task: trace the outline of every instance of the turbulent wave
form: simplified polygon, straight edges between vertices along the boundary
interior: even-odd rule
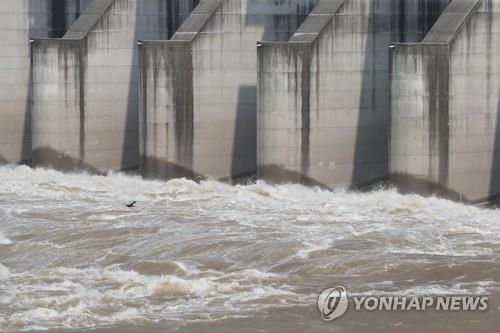
[[[1,230],[0,231],[0,244],[9,244],[12,242],[7,238],[6,238]]]
[[[343,284],[353,294],[393,293],[398,294],[428,294],[466,292],[494,293],[500,291],[500,282],[493,277],[500,276],[500,211],[463,205],[440,199],[398,194],[395,189],[382,189],[367,193],[357,193],[344,190],[329,191],[292,184],[272,186],[262,182],[246,185],[233,186],[213,181],[197,183],[183,179],[164,182],[143,180],[139,177],[111,174],[106,177],[83,174],[64,174],[50,170],[8,166],[0,169],[0,331],[14,332],[33,329],[77,328],[128,323],[139,325],[168,320],[206,320],[254,314],[269,308],[311,305],[321,289]],[[124,205],[137,200],[137,208],[130,209]]]

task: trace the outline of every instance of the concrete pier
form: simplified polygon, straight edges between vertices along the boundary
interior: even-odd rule
[[[278,41],[287,41],[318,1],[311,0],[271,1],[267,0],[203,0],[187,19],[170,41],[143,41],[141,47],[141,172],[144,176],[170,178],[183,176],[192,177],[210,177],[227,180],[253,175],[256,170],[256,103],[257,67],[256,42],[261,40]]]
[[[329,187],[340,185],[361,186],[373,183],[386,178],[388,174],[388,148],[390,111],[389,76],[389,45],[394,41],[420,41],[450,1],[428,0],[424,1],[398,0],[338,0],[334,1],[324,0],[319,3],[308,18],[287,43],[264,43],[259,47],[258,112],[258,172],[260,177],[272,181],[295,181]]]
[[[392,99],[391,152],[390,165],[391,179],[404,190],[438,194],[468,202],[481,202],[500,197],[500,0],[454,0],[449,6],[422,42],[415,44],[396,44],[392,52],[392,79],[391,83]]]
[[[51,166],[61,170],[84,169],[97,173],[105,173],[112,170],[124,170],[137,168],[139,164],[138,115],[139,77],[137,39],[168,39],[196,4],[196,0],[93,0],[79,18],[61,39],[37,39],[33,44],[33,165]]]
[[[84,169],[101,175],[111,171],[138,169],[144,177],[234,180],[256,175],[271,182],[297,182],[331,188],[342,186],[358,188],[389,179],[405,192],[431,193],[471,203],[500,199],[500,0],[87,0],[1,0],[0,11],[0,163],[30,163],[65,170]]]
[[[91,0],[1,0],[0,5],[0,139],[0,162],[6,163],[29,162],[31,158],[31,116],[30,99],[31,91],[30,42],[30,37],[37,38],[56,36],[60,34],[75,20]]]

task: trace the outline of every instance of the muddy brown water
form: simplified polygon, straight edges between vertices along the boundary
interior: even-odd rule
[[[138,177],[115,174],[106,177],[83,174],[63,174],[56,171],[7,166],[0,168],[0,332],[13,332],[210,332],[498,332],[500,313],[498,299],[500,292],[500,210],[471,207],[435,198],[399,194],[393,189],[380,189],[365,194],[342,190],[328,191],[296,185],[272,186],[262,182],[233,186],[212,181],[197,183],[181,179],[167,182],[145,181]],[[342,285],[353,295],[403,295],[484,294],[490,296],[490,306],[487,312],[358,312],[351,309],[342,317],[330,323],[323,322],[316,308],[317,295],[324,289]],[[124,205],[131,201],[139,201],[133,210]]]

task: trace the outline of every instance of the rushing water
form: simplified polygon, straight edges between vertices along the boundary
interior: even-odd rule
[[[387,189],[364,193],[354,193],[342,190],[332,192],[298,185],[271,186],[261,182],[244,186],[232,186],[212,181],[197,183],[188,180],[154,181],[118,174],[105,177],[81,174],[69,175],[54,171],[9,166],[0,168],[0,332],[103,327],[120,333],[133,327],[169,328],[184,331],[194,331],[200,327],[215,331],[246,332],[258,326],[262,331],[329,331],[363,327],[363,317],[349,314],[336,323],[322,323],[314,307],[318,291],[342,284],[352,293],[363,294],[433,295],[445,293],[489,293],[492,298],[500,293],[500,211],[467,206],[440,199],[398,194],[395,190]],[[393,319],[386,313],[383,319],[371,318],[383,328],[405,325],[419,327],[419,317]],[[498,308],[494,307],[496,314],[483,319],[486,328],[497,328]],[[437,332],[456,332],[455,328],[445,316]],[[126,208],[125,203],[138,200],[136,208]],[[476,317],[468,317],[459,326],[475,322]]]

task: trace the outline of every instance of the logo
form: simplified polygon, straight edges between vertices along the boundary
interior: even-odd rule
[[[489,299],[488,295],[460,295],[410,296],[406,295],[402,296],[392,295],[380,295],[376,296],[352,296],[354,311],[405,311],[403,312],[433,310],[438,312],[459,311],[487,311]],[[346,313],[349,306],[349,302],[347,292],[344,287],[337,287],[324,290],[319,296],[317,302],[318,308],[324,321],[330,322],[340,317]]]
[[[328,322],[340,317],[345,314],[348,308],[348,301],[347,292],[344,287],[337,287],[335,288],[330,288],[325,290],[319,295],[318,300],[318,307],[324,321],[328,321]]]

